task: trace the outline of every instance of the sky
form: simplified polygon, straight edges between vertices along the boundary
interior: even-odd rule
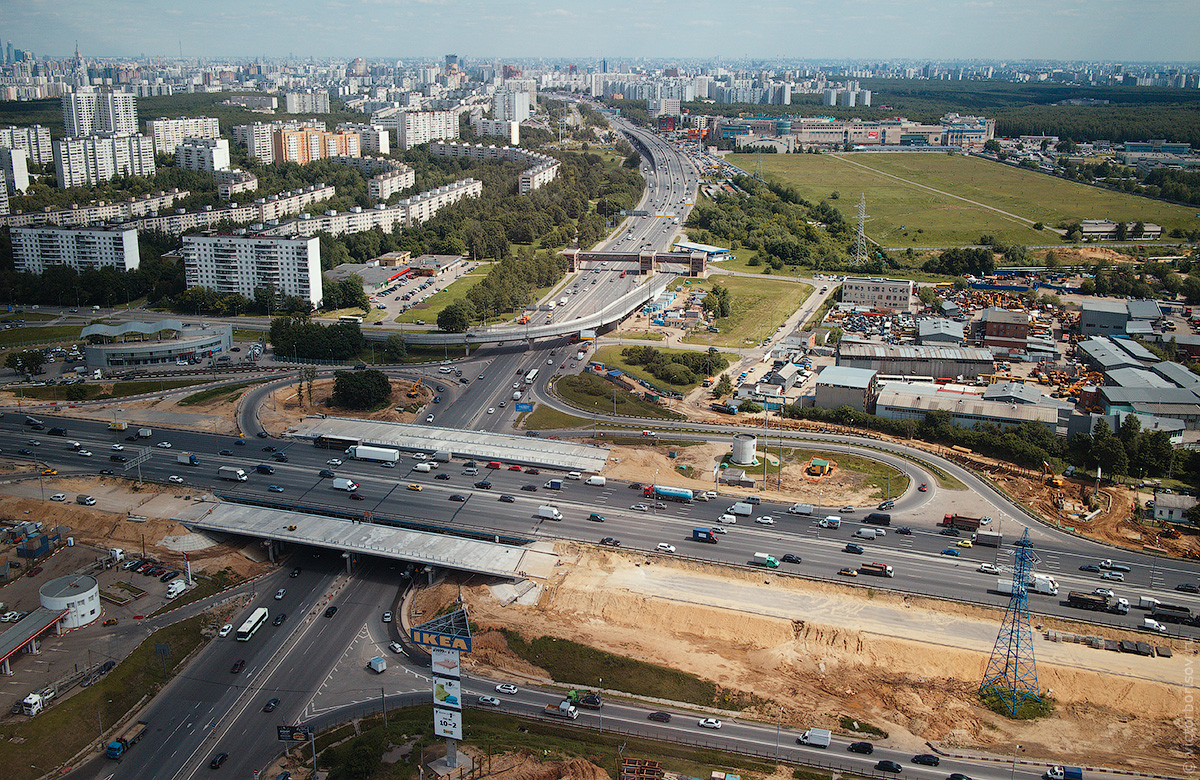
[[[1200,2],[1193,0],[755,0],[357,0],[0,0],[0,37],[39,55],[66,56],[78,45],[85,57],[179,56],[192,57],[282,57],[416,59],[458,53],[463,60],[517,58],[779,59],[922,60],[1086,60],[1124,62],[1199,61]]]

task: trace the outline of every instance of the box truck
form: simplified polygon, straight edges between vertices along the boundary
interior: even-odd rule
[[[696,527],[692,529],[692,540],[713,544],[718,544],[718,535],[710,528]]]
[[[558,508],[552,505],[543,505],[538,508],[538,517],[543,519],[558,520],[562,520],[563,517]]]
[[[892,566],[876,562],[859,565],[859,572],[866,575],[886,577],[890,578],[894,576],[894,571]]]
[[[355,459],[376,462],[381,462],[396,463],[400,458],[400,454],[398,450],[390,448],[375,447],[362,445],[356,445],[348,448],[346,453]]]
[[[605,486],[606,482],[606,478],[604,476],[596,475],[592,475],[585,480],[585,484],[592,486]]]
[[[749,517],[753,512],[752,504],[745,502],[737,502],[730,507],[727,511],[729,513],[738,516]]]
[[[230,466],[222,466],[218,468],[218,478],[231,481],[243,482],[247,480],[246,472],[241,468]]]
[[[831,744],[832,736],[831,731],[826,729],[810,728],[797,738],[797,743],[800,744],[822,748],[827,748]]]
[[[777,559],[767,553],[759,552],[755,552],[753,560],[754,564],[768,568],[778,568],[779,564]]]
[[[795,503],[787,510],[787,513],[807,516],[811,516],[814,510],[813,506],[809,504]]]
[[[178,464],[192,466],[196,466],[200,465],[199,457],[191,453],[179,452],[176,459]]]
[[[333,479],[333,489],[348,492],[353,492],[358,489],[359,485],[350,479],[340,478]]]

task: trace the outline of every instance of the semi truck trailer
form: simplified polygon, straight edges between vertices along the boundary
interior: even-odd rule
[[[398,462],[400,458],[400,454],[398,450],[390,448],[385,448],[360,445],[356,445],[349,448],[347,454],[356,459],[374,462],[381,462],[394,463]]]

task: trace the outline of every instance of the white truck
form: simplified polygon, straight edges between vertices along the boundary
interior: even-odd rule
[[[245,471],[241,468],[230,466],[222,466],[218,468],[218,478],[226,480],[242,482],[247,481],[247,477]]]
[[[435,464],[427,461],[419,463],[414,466],[414,471],[423,473],[430,472],[433,470]]]
[[[387,668],[387,663],[385,658],[381,656],[376,656],[368,661],[368,668],[375,672],[377,675],[383,673]]]
[[[538,507],[538,517],[543,519],[558,520],[562,520],[563,517],[560,511],[556,506],[550,505],[543,505]]]
[[[140,428],[137,433],[138,438],[152,438],[152,430],[149,428]]]
[[[1140,629],[1157,633],[1167,633],[1167,627],[1155,619],[1146,617],[1141,624]]]
[[[522,391],[515,391],[512,395],[512,401],[519,401],[522,397]]]
[[[333,489],[349,492],[353,492],[358,489],[359,485],[350,479],[340,478],[333,479]]]
[[[759,552],[755,552],[753,559],[754,564],[760,566],[768,568],[778,568],[779,564],[777,559],[767,553]]]
[[[808,516],[812,516],[814,509],[813,505],[800,503],[794,503],[787,511],[787,513]]]
[[[585,480],[585,484],[592,486],[605,486],[606,482],[606,478],[604,476],[596,475],[592,475]]]
[[[181,578],[173,581],[169,584],[166,594],[166,599],[174,599],[186,589],[186,583]]]
[[[730,507],[727,512],[733,515],[747,517],[751,516],[753,512],[753,508],[751,504],[747,502],[737,502]]]
[[[348,448],[346,453],[355,459],[376,462],[397,463],[400,458],[400,454],[398,450],[390,448],[375,447],[363,445],[356,445]]]
[[[815,728],[810,728],[797,738],[796,743],[814,747],[827,748],[831,744],[832,738],[831,730]]]
[[[830,515],[817,522],[819,527],[824,528],[836,529],[840,528],[841,520],[840,516],[836,516]]]
[[[1027,582],[1027,592],[1053,596],[1058,594],[1059,588],[1057,581],[1051,576],[1039,574],[1033,574]],[[997,581],[997,590],[1004,595],[1011,595],[1013,591],[1013,579],[1002,579]]]

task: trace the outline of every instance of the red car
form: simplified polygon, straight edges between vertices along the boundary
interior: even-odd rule
[[[511,471],[521,472],[523,468],[518,465],[514,464],[508,467],[508,470]]]
[[[917,490],[920,492],[926,492],[928,488],[926,483],[921,483]]]
[[[540,474],[539,470],[535,468],[529,468],[525,470],[526,474],[532,475],[536,475]]]

